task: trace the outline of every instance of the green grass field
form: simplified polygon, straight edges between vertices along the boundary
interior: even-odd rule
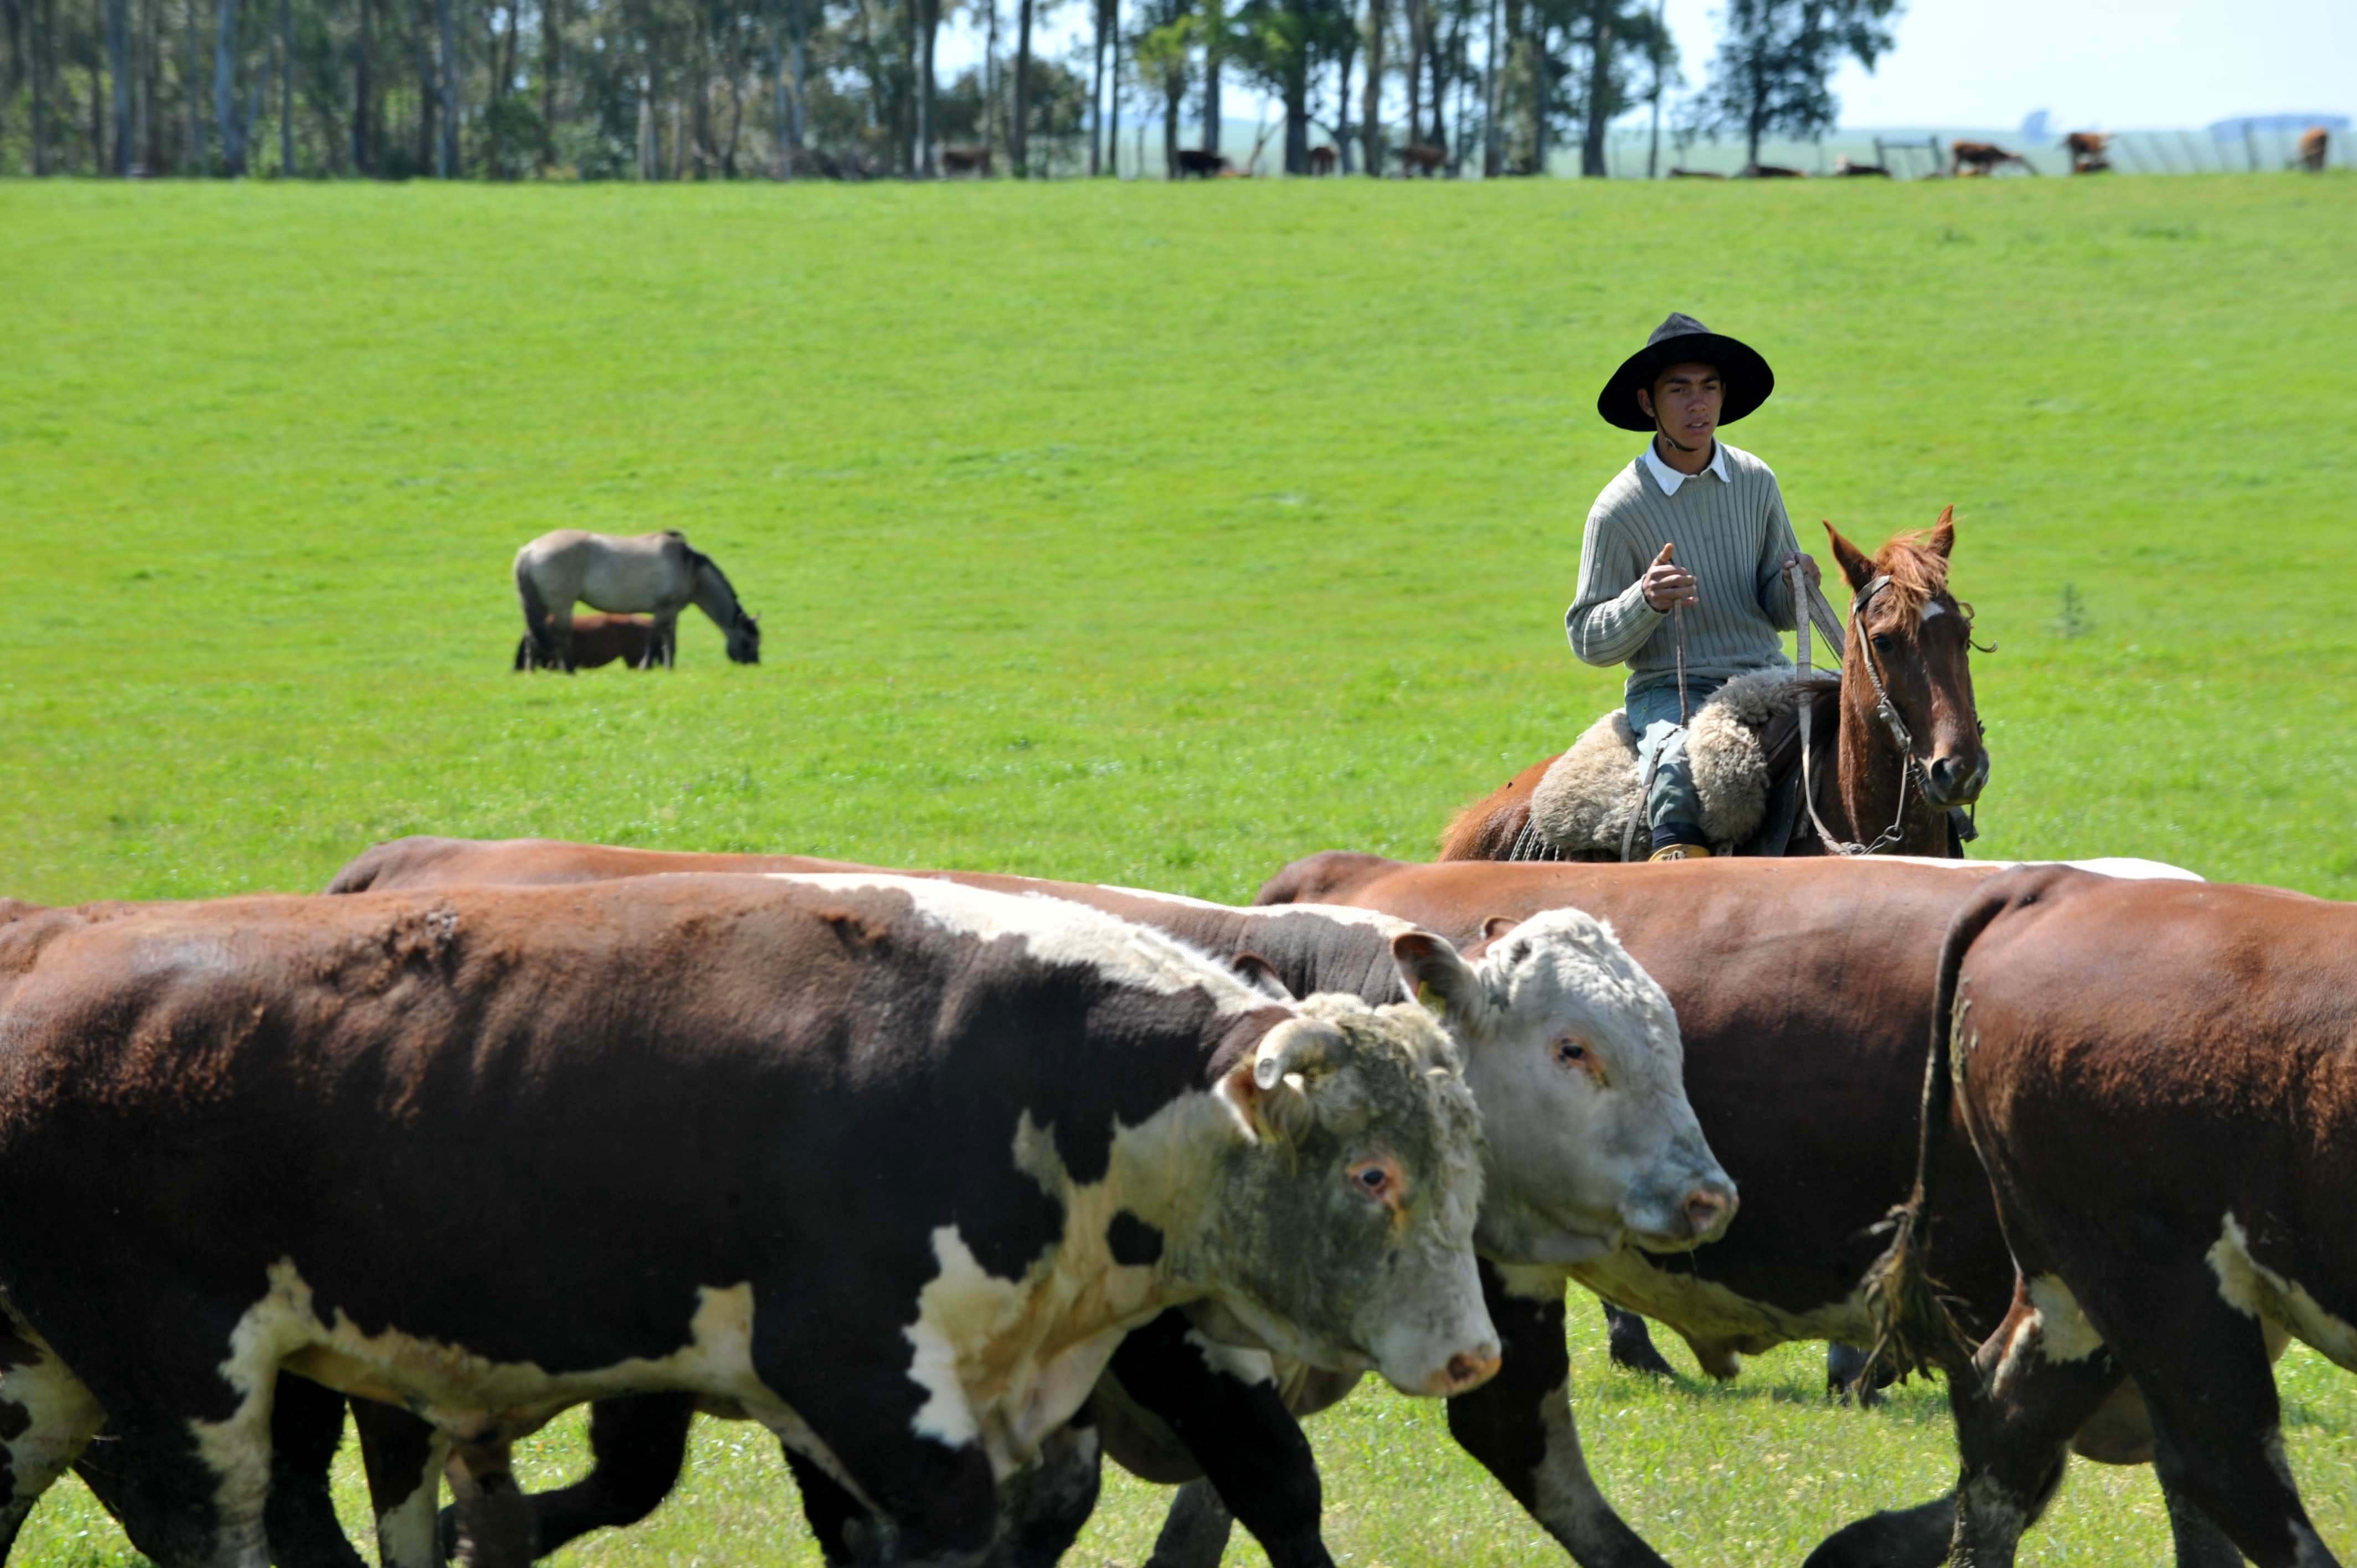
[[[1781,390],[1730,436],[1776,467],[1807,544],[1821,516],[1867,545],[1957,506],[1957,585],[1998,648],[1975,669],[1995,762],[1980,855],[2148,854],[2222,877],[2357,897],[2357,632],[2350,619],[2357,403],[2345,360],[2357,337],[2357,179],[2340,177],[1714,186],[1542,182],[681,188],[0,184],[0,553],[11,592],[0,635],[0,894],[46,901],[315,887],[366,843],[402,832],[536,833],[659,846],[786,850],[1117,881],[1237,900],[1294,854],[1340,845],[1421,856],[1450,811],[1617,703],[1617,679],[1573,661],[1560,634],[1587,502],[1634,447],[1592,413],[1601,376],[1673,306],[1760,345]],[[1734,1386],[1659,1389],[1609,1370],[1581,1303],[1574,1372],[1590,1452],[1624,1514],[1681,1563],[1795,1563],[1835,1523],[1943,1486],[1953,1453],[1935,1390],[1866,1415],[1823,1406],[1813,1352],[1764,1357]],[[707,622],[684,622],[676,673],[514,677],[513,548],[567,524],[619,532],[677,525],[723,563],[766,629],[763,666],[728,668]],[[1560,1561],[1509,1500],[1447,1443],[1437,1409],[1370,1395],[1316,1424],[1338,1555],[1384,1565]],[[705,1426],[688,1491],[641,1530],[570,1553],[578,1563],[815,1563],[770,1444],[749,1429]],[[2283,1373],[2294,1462],[2327,1539],[2357,1553],[2357,1382],[2298,1349]],[[2168,1536],[2149,1473],[2080,1466],[2029,1560],[2096,1565],[2158,1561]],[[75,1485],[45,1501],[18,1555],[42,1566],[136,1561]],[[1141,1559],[1159,1495],[1122,1480],[1082,1544],[1087,1562]]]

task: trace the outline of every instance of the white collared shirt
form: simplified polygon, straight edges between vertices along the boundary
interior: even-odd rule
[[[1655,442],[1649,439],[1640,460],[1655,479],[1665,495],[1674,496],[1683,484],[1690,478],[1698,478],[1700,475],[1686,475],[1671,467],[1659,456]],[[1714,439],[1712,456],[1705,471],[1716,475],[1722,484],[1732,483],[1726,461],[1724,446]]]

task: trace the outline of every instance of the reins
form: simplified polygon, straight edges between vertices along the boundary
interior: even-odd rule
[[[1798,706],[1803,798],[1813,827],[1829,852],[1843,856],[1856,857],[1875,854],[1902,840],[1910,782],[1924,792],[1920,763],[1911,750],[1911,735],[1890,698],[1875,660],[1871,643],[1859,622],[1876,596],[1892,581],[1888,574],[1874,577],[1854,596],[1850,624],[1860,639],[1861,659],[1877,696],[1876,713],[1890,735],[1903,760],[1898,809],[1893,822],[1869,843],[1862,844],[1840,839],[1824,825],[1816,807],[1813,774],[1812,723],[1814,702],[1805,692]],[[1813,603],[1832,610],[1795,561],[1784,568],[1796,607],[1802,606],[1803,589]],[[1812,671],[1811,613],[1796,614],[1798,668],[1803,682]]]

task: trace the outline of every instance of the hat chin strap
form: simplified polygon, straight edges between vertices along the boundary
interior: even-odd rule
[[[1657,412],[1654,415],[1656,435],[1662,439],[1667,442],[1677,451],[1690,455],[1703,449],[1698,446],[1689,446],[1681,443],[1665,429]]]

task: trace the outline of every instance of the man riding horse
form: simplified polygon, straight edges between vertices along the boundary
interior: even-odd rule
[[[1738,674],[1791,667],[1778,639],[1798,625],[1788,567],[1796,565],[1816,594],[1818,564],[1799,549],[1773,472],[1755,456],[1717,439],[1717,429],[1756,411],[1773,391],[1773,372],[1757,350],[1674,312],[1613,374],[1598,398],[1598,413],[1617,428],[1651,433],[1647,447],[1604,488],[1587,519],[1577,596],[1565,616],[1570,648],[1586,663],[1630,666],[1624,707],[1648,782],[1643,801],[1653,861],[1706,857],[1710,853],[1686,747],[1687,718],[1707,697]],[[1827,613],[1815,622],[1832,647],[1842,646],[1842,629]]]

